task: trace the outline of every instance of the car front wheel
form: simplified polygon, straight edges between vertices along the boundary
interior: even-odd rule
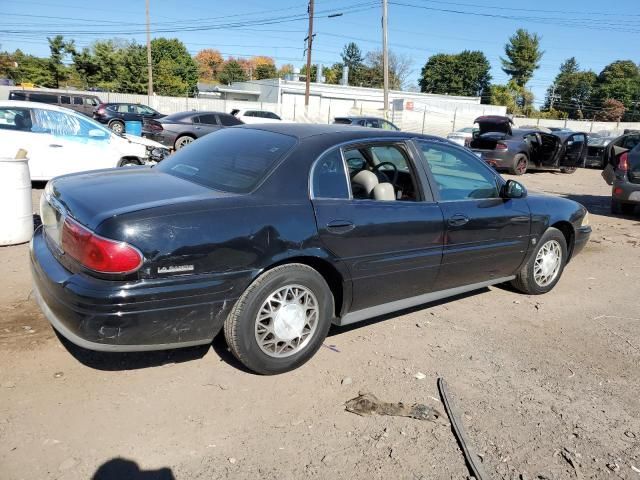
[[[566,241],[562,232],[555,228],[550,227],[542,236],[533,254],[529,260],[521,269],[512,283],[515,288],[527,294],[542,294],[552,290],[559,280],[566,264],[568,252]]]
[[[120,134],[124,133],[125,129],[124,124],[119,121],[115,121],[110,124],[109,123],[109,128],[114,132],[118,134]]]
[[[224,332],[227,343],[235,357],[252,371],[267,375],[283,373],[296,368],[308,361],[320,347],[328,332],[334,312],[333,296],[324,278],[315,270],[303,264],[288,264],[273,268],[254,281],[237,301],[225,322]]]

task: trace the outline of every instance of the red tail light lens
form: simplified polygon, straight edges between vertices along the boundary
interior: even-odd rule
[[[628,152],[624,152],[626,153],[621,154],[619,158],[618,167],[617,167],[619,170],[623,172],[627,172],[629,168],[628,163]]]
[[[501,143],[497,143],[495,149],[498,150],[507,150],[508,148],[509,147],[505,144]]]
[[[124,242],[118,242],[100,237],[70,218],[66,218],[63,225],[61,242],[63,251],[87,268],[100,273],[130,273],[135,271],[142,265],[143,259],[139,251]]]
[[[162,125],[160,123],[154,122],[149,122],[145,125],[147,126],[149,130],[154,131],[162,131],[163,129]]]

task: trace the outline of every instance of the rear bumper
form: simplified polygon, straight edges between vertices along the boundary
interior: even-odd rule
[[[572,254],[572,258],[573,257],[581,252],[586,245],[590,237],[592,230],[591,226],[587,225],[588,226],[582,226],[576,229],[575,238]]]
[[[624,180],[616,179],[613,184],[612,193],[613,198],[618,201],[623,203],[636,204],[640,204],[640,183],[632,183],[625,178]]]
[[[513,153],[506,151],[487,150],[477,149],[472,149],[472,151],[478,155],[489,165],[496,169],[502,170],[511,168],[513,165]]]
[[[168,135],[164,133],[155,133],[145,130],[143,126],[142,136],[149,139],[157,142],[169,148],[173,148],[176,137],[175,135]]]
[[[35,297],[46,317],[56,330],[74,344],[91,350],[120,352],[131,351],[161,350],[209,343],[221,329],[225,319],[241,292],[240,285],[244,285],[251,273],[213,276],[178,276],[157,281],[109,281],[97,279],[81,273],[73,273],[65,269],[50,251],[40,227],[34,234],[30,247],[30,255]]]

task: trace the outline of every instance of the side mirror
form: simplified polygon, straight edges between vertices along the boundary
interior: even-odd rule
[[[508,199],[525,198],[527,195],[527,191],[525,187],[520,183],[514,180],[508,180],[501,188],[500,197]]]

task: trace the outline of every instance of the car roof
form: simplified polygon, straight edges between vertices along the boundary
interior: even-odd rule
[[[408,132],[378,129],[340,124],[315,124],[293,123],[280,122],[282,123],[248,124],[232,127],[233,128],[240,128],[255,129],[288,135],[299,139],[303,139],[322,135],[339,137],[343,134],[348,134],[354,139],[365,138],[383,138],[398,139],[417,138],[444,140],[439,137],[424,135]]]
[[[29,93],[34,93],[54,95],[74,96],[85,97],[98,97],[94,92],[90,94],[72,91],[62,91],[64,92],[56,91],[42,90],[17,88],[10,90],[10,93],[16,93],[20,92]]]
[[[365,119],[370,119],[383,120],[387,121],[384,118],[372,116],[339,116],[334,118],[335,120],[340,119],[358,120]]]

